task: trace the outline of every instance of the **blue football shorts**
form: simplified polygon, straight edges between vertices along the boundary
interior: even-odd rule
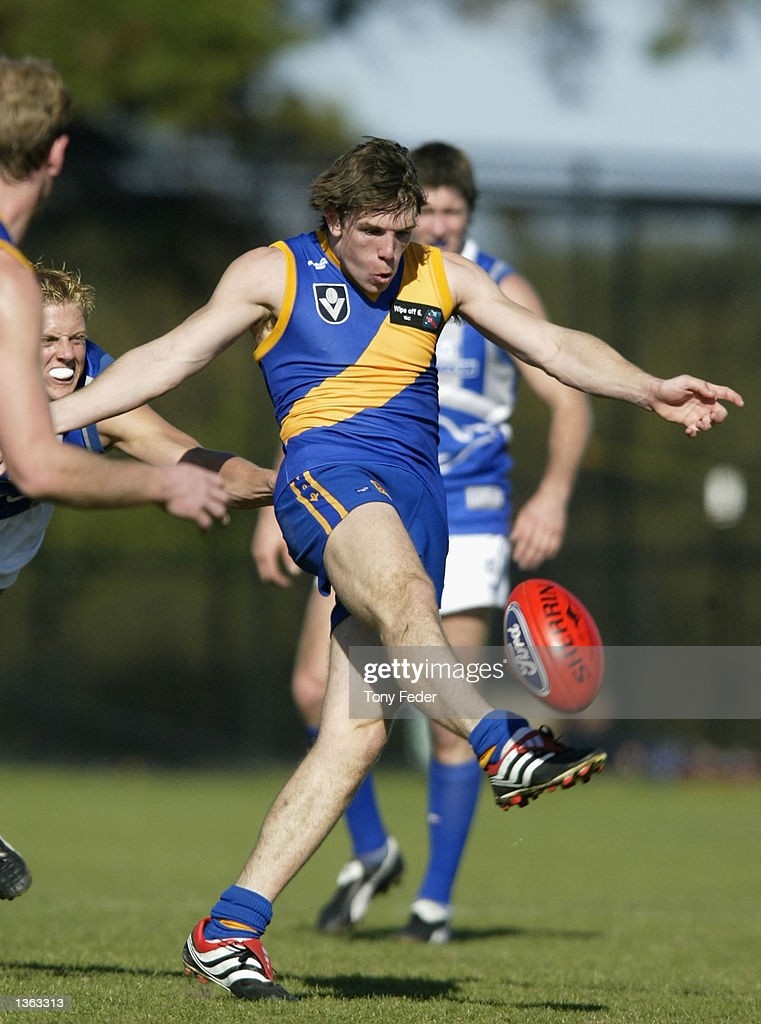
[[[443,487],[437,494],[417,474],[392,466],[374,466],[372,470],[353,464],[333,464],[306,471],[289,482],[278,481],[275,496],[276,516],[291,556],[301,569],[316,576],[321,593],[328,595],[332,589],[323,564],[324,546],[333,529],[355,508],[370,502],[384,502],[396,509],[435,588],[438,600],[441,596],[448,543],[446,512]],[[341,604],[340,597],[336,594],[336,607],[332,620],[333,627],[350,614]]]

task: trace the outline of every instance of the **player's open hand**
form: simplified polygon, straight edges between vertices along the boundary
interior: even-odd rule
[[[562,544],[566,526],[566,515],[564,503],[536,491],[525,503],[516,515],[510,537],[512,558],[522,571],[532,571],[538,568],[543,562],[556,556]]]
[[[725,419],[729,411],[721,402],[728,402],[740,408],[745,404],[740,394],[725,386],[713,384],[685,374],[677,377],[660,381],[655,388],[652,400],[652,409],[666,420],[683,424],[687,435],[693,437],[699,433],[708,430]]]
[[[230,507],[236,509],[252,509],[271,504],[276,477],[276,472],[269,468],[264,468],[239,456],[235,456],[224,464],[220,471],[220,477],[226,488]]]
[[[226,525],[228,519],[227,504],[228,500],[226,491],[217,474],[194,465],[182,463],[174,465],[158,467],[164,478],[164,496],[161,502],[167,512],[177,517],[192,520],[206,532],[216,520]]]

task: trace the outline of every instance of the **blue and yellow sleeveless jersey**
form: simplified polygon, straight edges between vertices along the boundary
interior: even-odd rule
[[[439,494],[441,488],[437,457],[438,427],[438,395],[435,349],[439,333],[454,309],[440,251],[410,243],[391,285],[373,300],[344,275],[323,231],[303,234],[274,244],[286,257],[286,290],[280,314],[270,333],[257,345],[254,355],[262,370],[278,421],[285,454],[280,486],[307,470],[338,463],[389,464],[417,473]]]
[[[30,262],[18,248],[13,241],[4,224],[0,221],[0,250],[5,251],[25,267],[32,272],[32,266]]]
[[[5,519],[25,511],[34,503],[19,491],[4,472],[0,477],[0,519]],[[86,343],[86,355],[84,368],[76,389],[79,389],[89,383],[113,362],[113,358],[96,344],[88,339]],[[84,448],[99,454],[104,451],[102,441],[95,425],[92,425],[65,432],[62,436],[63,442]]]

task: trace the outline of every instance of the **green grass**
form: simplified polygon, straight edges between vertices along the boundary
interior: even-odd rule
[[[29,892],[12,903],[0,903],[0,994],[67,996],[73,1001],[71,1013],[0,1010],[0,1021],[69,1021],[84,1024],[231,1022],[251,1020],[340,1024],[344,1022],[574,1024],[756,1024],[761,1017],[761,796],[758,784],[652,783],[623,780],[610,771],[588,786],[546,796],[526,809],[498,812],[485,788],[455,896],[455,941],[445,947],[408,947],[395,941],[424,865],[423,778],[413,772],[381,771],[377,781],[388,823],[403,845],[409,869],[401,886],[376,901],[354,938],[317,937],[310,927],[348,850],[342,825],[279,899],[266,942],[281,980],[301,1001],[291,1004],[249,1004],[182,977],[179,950],[189,929],[237,874],[286,769],[264,768],[233,774],[181,774],[109,769],[87,771],[1,768],[2,831],[28,858],[36,879]]]

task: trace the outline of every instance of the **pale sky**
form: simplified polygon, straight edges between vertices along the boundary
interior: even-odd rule
[[[655,64],[643,53],[642,41],[659,14],[659,0],[595,0],[603,31],[598,53],[578,65],[582,99],[562,101],[542,65],[531,0],[521,0],[485,23],[474,20],[454,21],[444,5],[433,0],[377,0],[363,20],[327,40],[286,51],[277,66],[277,80],[298,86],[306,95],[341,103],[357,133],[391,137],[410,145],[435,137],[453,141],[467,148],[549,145],[574,149],[642,149],[673,156],[718,156],[732,161],[761,158],[757,108],[761,93],[761,20],[749,18],[741,27],[736,48],[723,56],[702,51]]]

